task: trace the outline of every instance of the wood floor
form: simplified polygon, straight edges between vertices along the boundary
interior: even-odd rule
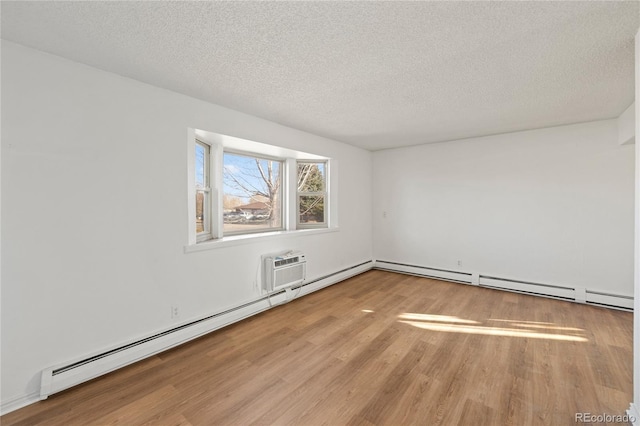
[[[199,339],[2,417],[1,425],[271,425],[575,425],[575,413],[623,415],[632,399],[632,317],[631,313],[379,271],[371,271],[210,334]]]

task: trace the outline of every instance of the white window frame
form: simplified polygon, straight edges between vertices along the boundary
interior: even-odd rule
[[[211,239],[211,222],[212,224],[211,205],[212,196],[211,189],[211,149],[210,145],[197,139],[196,138],[193,152],[195,157],[195,147],[200,146],[204,148],[203,168],[204,182],[203,188],[198,188],[194,185],[195,197],[197,197],[198,190],[203,192],[203,231],[197,233],[197,226],[196,229],[196,241],[199,242]],[[195,165],[195,158],[194,159],[194,167]],[[194,202],[197,200],[194,197]]]
[[[301,159],[296,161],[295,174],[296,172],[296,184],[298,178],[298,164],[320,164],[324,165],[324,190],[312,192],[300,191],[296,185],[296,229],[311,229],[324,228],[328,227],[329,221],[330,204],[328,188],[329,186],[329,162],[326,160],[307,160]],[[319,223],[300,223],[300,198],[303,196],[322,196],[324,200],[323,222]]]
[[[188,179],[187,195],[188,201],[187,211],[189,219],[188,224],[188,242],[185,246],[186,253],[246,243],[259,239],[268,239],[285,237],[291,235],[308,235],[316,233],[335,232],[339,230],[337,208],[337,164],[335,160],[327,157],[295,150],[197,129],[189,128],[187,134],[188,159],[187,163]],[[254,157],[283,161],[283,207],[283,225],[281,229],[264,229],[254,233],[224,234],[223,183],[224,152]],[[298,224],[297,161],[304,162],[324,162],[326,166],[325,224],[321,226],[305,227]],[[209,146],[209,201],[207,205],[209,216],[209,232],[196,234],[196,219],[195,154],[196,140]]]

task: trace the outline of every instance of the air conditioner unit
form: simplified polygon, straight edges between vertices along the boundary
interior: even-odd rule
[[[304,253],[289,251],[283,254],[273,255],[267,255],[263,256],[264,273],[263,288],[268,292],[272,292],[291,287],[302,283],[306,277],[306,259]]]

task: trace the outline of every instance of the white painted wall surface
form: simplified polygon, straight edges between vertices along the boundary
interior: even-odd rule
[[[635,101],[618,117],[618,140],[620,144],[630,144],[635,143],[635,138],[636,132],[635,125],[636,121],[635,117],[636,113],[635,108]]]
[[[256,278],[261,254],[292,248],[307,252],[308,277],[312,279],[372,259],[371,213],[371,152],[291,129],[257,118],[3,41],[2,55],[2,404],[32,395],[38,391],[41,369],[162,331],[176,324],[169,313],[172,303],[180,306],[180,321],[199,318],[261,295]],[[283,238],[187,254],[183,253],[187,240],[187,127],[197,128],[330,157],[339,163],[339,232]]]
[[[374,152],[374,259],[385,260],[541,283],[574,286],[629,296],[633,294],[634,146],[618,145],[616,119],[603,121]]]

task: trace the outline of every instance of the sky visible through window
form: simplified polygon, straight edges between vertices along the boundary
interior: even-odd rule
[[[197,188],[203,188],[205,184],[205,148],[198,144],[195,145],[196,153],[195,182]]]
[[[229,153],[225,153],[224,156],[223,190],[226,195],[240,199],[244,202],[250,202],[251,197],[257,194],[269,194],[268,181],[274,182],[279,179],[281,162],[262,159],[258,159],[264,175],[262,175],[256,163],[256,158],[247,156]],[[195,182],[197,190],[206,187],[206,150],[204,146],[196,143],[195,150]],[[271,163],[271,170],[272,176],[269,176],[269,163]]]
[[[238,198],[246,202],[250,202],[251,197],[257,195],[269,196],[269,191],[268,182],[275,183],[279,181],[281,163],[278,161],[267,160],[258,158],[262,173],[256,162],[256,157],[252,157],[229,153],[224,153],[224,169],[223,190],[225,195]],[[271,176],[269,176],[269,163],[271,163]]]

